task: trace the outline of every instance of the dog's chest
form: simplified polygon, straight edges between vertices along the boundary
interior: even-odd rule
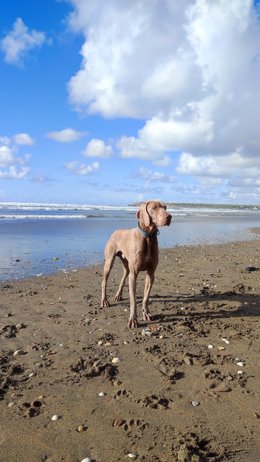
[[[146,240],[145,240],[141,249],[140,250],[139,258],[138,258],[140,266],[140,270],[146,270],[153,267],[157,266],[158,260],[158,247],[157,240],[152,240],[148,239]]]

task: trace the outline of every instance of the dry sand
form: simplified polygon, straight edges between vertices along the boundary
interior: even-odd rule
[[[129,452],[139,461],[152,462],[188,462],[219,461],[256,462],[260,460],[259,425],[260,421],[259,338],[260,292],[259,248],[260,240],[231,244],[176,248],[160,252],[160,261],[152,294],[150,307],[155,319],[151,324],[140,322],[139,329],[131,330],[126,327],[129,313],[128,293],[125,289],[123,302],[112,304],[111,308],[99,309],[102,266],[63,273],[57,275],[1,284],[0,289],[1,296],[0,419],[0,462],[79,462],[88,457],[97,462],[130,461]],[[121,273],[121,266],[116,264],[109,281],[109,295],[112,302]],[[144,276],[140,273],[138,281],[138,297],[139,315]],[[255,267],[256,271],[247,271],[247,267]],[[56,414],[59,420],[51,419]]]

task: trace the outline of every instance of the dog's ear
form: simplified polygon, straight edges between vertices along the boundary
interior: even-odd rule
[[[147,209],[148,202],[144,203],[142,203],[139,209],[136,214],[137,219],[139,219],[142,224],[143,222],[145,226],[149,226],[150,224],[150,216]]]

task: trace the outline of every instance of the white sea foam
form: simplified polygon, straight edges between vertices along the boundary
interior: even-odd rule
[[[115,205],[66,204],[54,203],[31,203],[9,202],[0,202],[0,218],[9,220],[12,219],[42,219],[80,219],[93,218],[93,216],[100,216],[100,212],[104,212],[104,217],[108,212],[111,218],[112,212],[127,213],[134,213],[138,207],[129,205],[125,206]],[[248,216],[249,214],[258,216],[260,213],[260,208],[252,206],[211,206],[205,205],[175,204],[168,207],[168,210],[176,217],[182,217],[189,216],[198,217],[231,216]],[[32,212],[31,214],[26,212]]]

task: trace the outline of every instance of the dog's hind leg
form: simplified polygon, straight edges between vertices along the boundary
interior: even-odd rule
[[[103,273],[102,289],[101,306],[102,307],[106,307],[110,306],[109,302],[108,302],[106,290],[107,288],[107,283],[110,272],[114,262],[116,256],[114,246],[109,240],[108,242],[105,249],[105,261]]]
[[[119,285],[119,287],[115,296],[115,300],[118,301],[122,300],[122,293],[126,279],[127,278],[129,274],[129,269],[128,262],[125,257],[119,256],[121,260],[123,267],[123,275]]]

